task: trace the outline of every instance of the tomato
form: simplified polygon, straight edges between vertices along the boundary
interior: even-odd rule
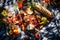
[[[50,2],[48,1],[50,0],[45,0],[46,3]]]
[[[35,35],[35,38],[39,38],[39,34],[37,32]]]
[[[18,2],[18,4],[17,2],[18,8],[22,8],[23,6],[22,2]]]

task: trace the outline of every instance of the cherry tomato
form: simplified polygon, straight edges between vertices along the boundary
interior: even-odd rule
[[[22,8],[23,7],[22,2],[18,2],[18,4],[17,2],[18,8]]]
[[[46,3],[50,2],[48,1],[50,0],[45,0]]]
[[[39,34],[37,32],[35,35],[35,38],[39,38]]]

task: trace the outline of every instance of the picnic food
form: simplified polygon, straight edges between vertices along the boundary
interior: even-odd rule
[[[52,17],[53,18],[54,16],[53,13],[49,11],[48,9],[45,8],[46,8],[40,5],[35,5],[35,3],[34,4],[31,4],[29,6],[24,9],[23,8],[22,4],[20,3],[17,4],[18,5],[18,9],[21,9],[21,10],[18,10],[17,11],[12,9],[13,7],[11,8],[11,10],[8,9],[6,9],[10,11],[3,10],[1,14],[3,15],[8,25],[8,29],[9,30],[8,32],[7,35],[12,35],[15,36],[18,35],[20,32],[19,32],[19,28],[21,28],[22,31],[26,32],[26,31],[29,31],[31,34],[35,35],[36,38],[38,38],[39,37],[39,34],[36,34],[37,31],[43,28],[45,24],[49,23]],[[38,13],[38,11],[40,12]],[[47,0],[46,1],[47,2]],[[17,25],[19,25],[17,26]],[[22,9],[21,8],[22,8]],[[42,14],[43,14],[43,15]],[[19,27],[18,27],[19,26]]]

